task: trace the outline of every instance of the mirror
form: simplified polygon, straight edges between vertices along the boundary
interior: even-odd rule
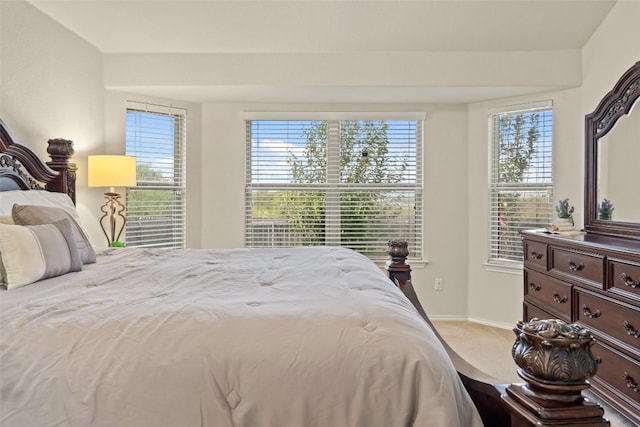
[[[634,110],[634,105],[640,104],[640,60],[624,74],[609,93],[604,97],[594,112],[585,117],[585,151],[586,155],[585,186],[585,228],[588,232],[640,239],[640,196],[638,164],[640,160],[640,106]],[[606,201],[611,203],[613,209],[606,209]]]
[[[636,109],[632,108],[628,115],[620,117],[615,126],[604,136],[598,139],[597,144],[598,156],[596,184],[596,199],[600,204],[606,198],[614,207],[610,212],[598,210],[598,219],[640,223],[640,189],[638,189],[638,180],[630,180],[631,171],[637,171],[640,158],[640,108]],[[640,103],[637,99],[633,107]],[[632,197],[633,193],[637,197]]]

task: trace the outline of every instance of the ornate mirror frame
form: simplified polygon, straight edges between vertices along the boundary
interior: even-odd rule
[[[635,102],[640,96],[640,60],[628,70],[621,77],[610,92],[604,96],[594,112],[585,116],[585,219],[585,230],[593,233],[624,237],[636,239],[640,239],[640,223],[620,222],[608,220],[599,220],[597,214],[597,190],[598,140],[607,134],[621,117],[628,114]],[[631,175],[629,179],[639,179],[638,175]],[[629,141],[630,144],[639,143],[636,141]],[[637,174],[637,170],[630,173]]]

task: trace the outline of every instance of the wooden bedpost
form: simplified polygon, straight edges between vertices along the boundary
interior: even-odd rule
[[[75,163],[70,163],[69,160],[74,153],[73,144],[72,140],[61,139],[49,139],[47,151],[52,160],[46,163],[50,168],[59,172],[59,176],[54,180],[48,183],[45,188],[49,191],[66,193],[72,200],[75,205],[76,201],[76,175],[77,167]]]
[[[568,324],[560,320],[544,320],[532,319],[529,323],[519,322],[514,329],[517,337],[512,353],[514,360],[519,367],[518,374],[527,382],[523,384],[512,384],[508,386],[503,399],[512,412],[511,427],[546,426],[563,426],[576,425],[592,427],[600,427],[609,426],[609,421],[603,418],[604,410],[597,404],[583,398],[582,391],[590,387],[586,379],[595,374],[598,364],[589,347],[596,341],[589,331],[576,324]]]
[[[405,262],[409,254],[408,245],[408,241],[397,239],[388,241],[388,245],[386,251],[390,258],[385,265],[385,269],[387,270],[389,277],[405,295],[419,312],[423,318],[428,319],[424,310],[411,283],[411,267]]]

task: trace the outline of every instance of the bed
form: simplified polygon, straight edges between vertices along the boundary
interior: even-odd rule
[[[0,123],[0,223],[0,246],[4,289],[0,290],[0,418],[1,426],[363,426],[530,426],[537,409],[526,408],[531,389],[521,385],[502,385],[478,371],[453,352],[433,328],[412,287],[405,243],[393,240],[389,246],[388,278],[373,262],[349,249],[330,247],[228,250],[115,248],[97,250],[87,243],[75,211],[75,165],[68,162],[73,150],[71,141],[52,140],[49,152],[53,160],[46,165],[29,148],[15,141],[4,124]],[[591,403],[586,414],[573,390],[563,404],[550,397],[551,406],[563,406],[563,421],[585,425],[607,425]]]

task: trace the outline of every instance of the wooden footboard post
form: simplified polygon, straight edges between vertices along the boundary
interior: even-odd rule
[[[589,349],[595,340],[589,331],[576,324],[567,324],[560,320],[542,320],[534,319],[527,323],[519,322],[514,331],[517,337],[512,351],[514,360],[519,367],[518,373],[527,383],[508,385],[503,399],[512,412],[511,423],[512,427],[544,426],[563,426],[576,425],[594,427],[609,426],[609,421],[603,418],[604,410],[597,404],[583,398],[582,391],[591,386],[585,379],[596,373],[597,361]]]
[[[405,295],[419,312],[423,318],[428,319],[424,310],[411,283],[411,267],[406,262],[409,253],[407,241],[396,239],[398,240],[389,240],[386,253],[391,257],[384,266],[391,280]]]

